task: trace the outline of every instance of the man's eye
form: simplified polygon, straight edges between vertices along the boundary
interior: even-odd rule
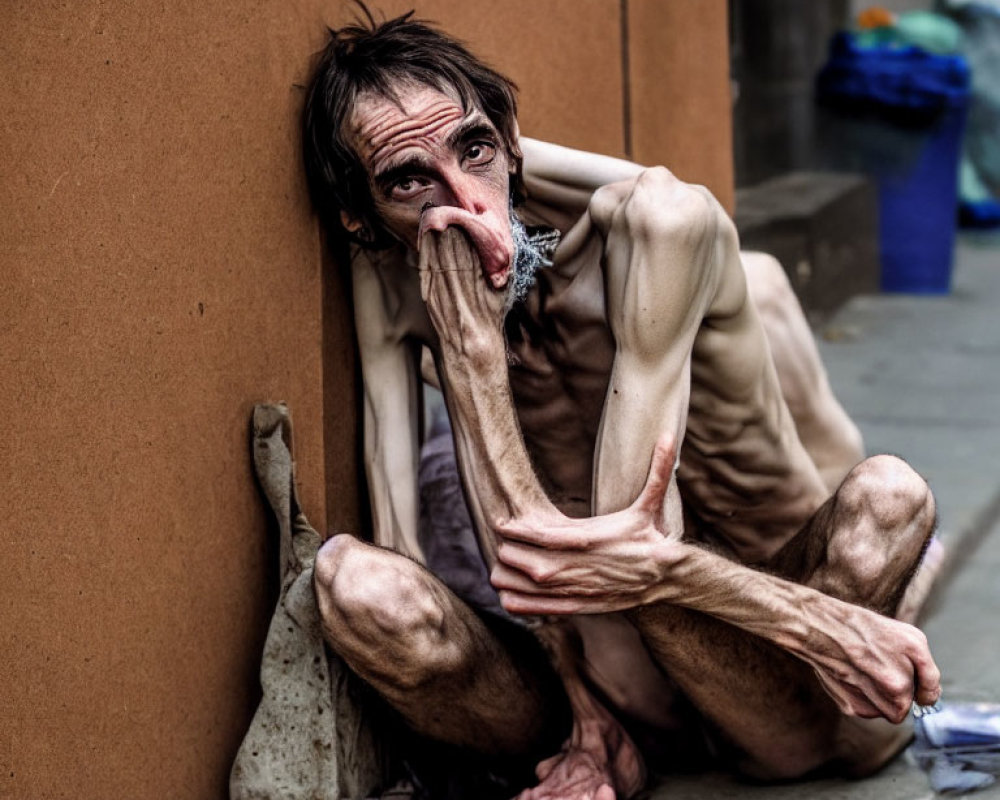
[[[489,164],[495,156],[496,149],[493,144],[484,141],[471,144],[466,150],[464,159],[467,165],[474,166]]]
[[[396,181],[391,187],[390,192],[393,199],[408,199],[418,194],[425,188],[425,182],[415,177],[407,177]]]

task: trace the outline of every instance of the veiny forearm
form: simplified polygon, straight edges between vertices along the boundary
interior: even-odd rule
[[[501,331],[479,330],[476,336],[476,345],[469,347],[442,346],[439,363],[444,392],[467,478],[467,488],[475,494],[487,523],[540,511],[557,513],[538,482],[523,443],[508,385],[505,343]]]
[[[464,235],[451,228],[440,235],[428,234],[422,253],[422,291],[438,336],[437,362],[444,396],[450,413],[463,480],[479,528],[480,540],[490,568],[494,563],[498,543],[492,533],[497,522],[538,512],[558,514],[537,480],[524,445],[509,388],[505,339],[501,330],[500,296],[483,282],[475,255]]]
[[[658,582],[655,599],[703,612],[769,641],[809,664],[823,686],[844,713],[866,717],[883,717],[897,723],[904,719],[911,703],[932,704],[940,695],[940,675],[928,648],[926,637],[912,626],[810,589],[726,560],[717,555],[685,543],[669,543],[658,548],[657,556],[663,572],[673,578]]]
[[[686,542],[664,541],[658,548],[657,559],[662,566],[664,577],[650,591],[649,602],[666,602],[708,614],[745,631],[759,636],[800,657],[812,655],[828,641],[838,639],[850,616],[859,610],[855,607],[810,588],[729,560],[718,554]]]

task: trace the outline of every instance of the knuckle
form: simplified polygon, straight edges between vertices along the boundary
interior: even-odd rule
[[[511,548],[509,544],[501,538],[496,552],[497,556],[497,563],[493,568],[490,575],[492,576],[497,574],[501,564],[509,564],[511,556]]]
[[[849,663],[860,665],[865,663],[869,657],[870,651],[865,643],[851,643],[844,646],[844,651]],[[846,666],[843,671],[847,673]]]
[[[887,681],[886,687],[890,695],[896,698],[912,695],[912,682],[900,676]]]
[[[665,167],[661,165],[644,168],[637,176],[635,180],[636,190],[656,191],[669,190],[676,185],[681,186],[686,186]]]

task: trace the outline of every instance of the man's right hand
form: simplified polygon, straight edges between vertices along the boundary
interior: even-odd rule
[[[852,604],[821,596],[836,619],[835,626],[814,626],[807,635],[805,646],[791,650],[813,667],[821,684],[834,700],[843,713],[864,718],[883,717],[894,723],[903,722],[914,701],[920,705],[932,705],[941,697],[940,673],[931,655],[926,637],[919,629]]]

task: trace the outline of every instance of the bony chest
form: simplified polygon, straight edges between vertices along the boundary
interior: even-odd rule
[[[551,309],[543,305],[532,309],[516,309],[507,320],[510,383],[516,402],[520,406],[527,404],[585,418],[600,415],[614,358],[614,343],[603,316],[598,314],[563,313],[566,307]]]

